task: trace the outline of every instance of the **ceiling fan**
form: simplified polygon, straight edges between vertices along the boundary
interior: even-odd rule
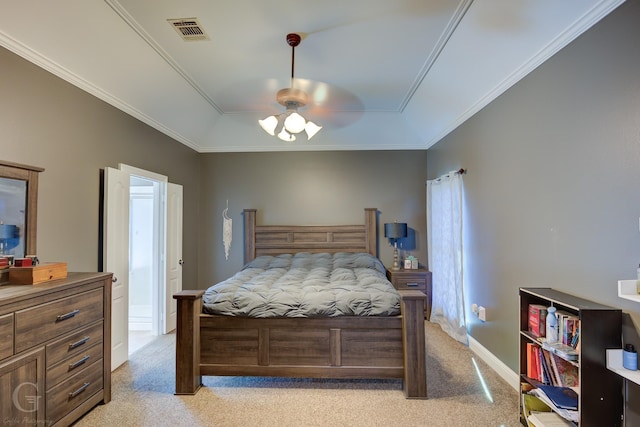
[[[261,127],[269,134],[273,136],[277,136],[282,140],[291,142],[297,140],[295,135],[305,131],[307,136],[307,140],[310,140],[322,127],[306,119],[298,113],[298,109],[308,104],[309,97],[306,92],[300,89],[294,88],[295,47],[299,45],[302,37],[294,32],[286,35],[287,44],[292,47],[291,76],[290,87],[281,89],[277,92],[276,99],[278,103],[286,107],[286,112],[277,115],[273,115],[258,121]]]

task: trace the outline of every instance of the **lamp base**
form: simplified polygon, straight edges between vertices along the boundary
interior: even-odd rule
[[[397,245],[394,245],[394,252],[393,261],[392,270],[399,270],[399,259],[398,254]]]

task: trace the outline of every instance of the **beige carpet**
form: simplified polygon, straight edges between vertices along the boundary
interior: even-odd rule
[[[487,397],[472,362],[473,353],[466,347],[451,339],[436,325],[426,322],[427,346],[428,400],[406,400],[401,390],[402,382],[393,380],[328,380],[232,377],[203,377],[204,387],[194,396],[174,396],[175,335],[162,336],[133,354],[128,362],[113,373],[112,384],[112,402],[96,407],[75,425],[80,426],[355,426],[488,426],[518,426],[518,394],[491,369],[475,356],[477,364],[494,402]]]

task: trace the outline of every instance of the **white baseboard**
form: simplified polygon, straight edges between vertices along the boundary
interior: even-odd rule
[[[469,343],[469,348],[480,358],[486,363],[501,377],[517,391],[519,391],[520,383],[519,375],[512,370],[492,353],[479,343],[479,342],[469,335],[467,335]]]

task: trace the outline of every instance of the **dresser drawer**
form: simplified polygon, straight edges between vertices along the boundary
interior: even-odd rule
[[[0,360],[9,357],[13,355],[13,332],[14,320],[13,313],[9,313],[0,317]]]
[[[87,350],[85,349],[103,341],[103,322],[100,321],[88,327],[73,333],[51,343],[46,346],[46,353],[47,369],[64,360],[71,358]]]
[[[15,351],[19,352],[95,321],[103,318],[103,289],[100,288],[57,300],[52,302],[39,305],[15,312],[15,330],[16,334],[15,345]]]
[[[46,387],[50,388],[70,377],[103,357],[103,342],[98,342],[88,347],[84,347],[83,351],[70,357],[47,369],[46,374]]]
[[[99,359],[82,371],[47,391],[46,398],[46,412],[48,420],[54,423],[88,399],[96,393],[102,391],[103,387],[103,360]]]

